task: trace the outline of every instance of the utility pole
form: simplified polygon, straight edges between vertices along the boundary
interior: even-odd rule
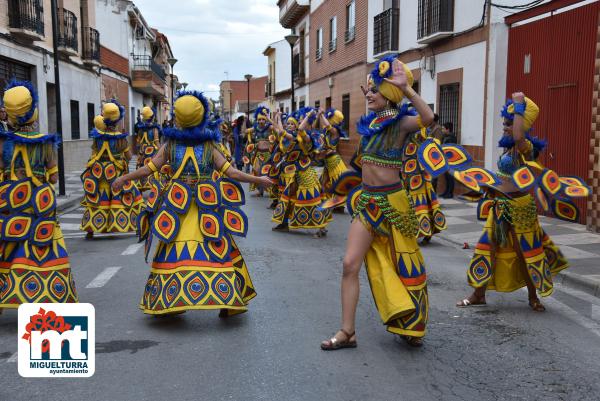
[[[58,30],[59,28],[58,23],[57,0],[51,0],[52,35],[53,39],[54,78],[55,90],[56,114],[56,128],[60,143],[58,147],[58,164],[59,186],[59,195],[64,196],[66,192],[63,145],[62,124],[61,95],[60,94],[60,75],[59,66],[58,43],[59,39]]]

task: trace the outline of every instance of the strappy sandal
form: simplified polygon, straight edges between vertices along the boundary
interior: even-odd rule
[[[92,240],[94,237],[94,233],[90,231],[89,233],[88,231],[85,237],[86,240]]]
[[[477,298],[477,301],[473,300],[472,302],[469,298],[466,298],[460,301],[456,304],[456,306],[462,308],[466,307],[479,306],[483,306],[487,305],[485,298],[485,297],[481,298]]]
[[[538,298],[530,298],[529,301],[529,305],[532,310],[536,312],[543,312],[546,310],[544,306],[543,306]]]
[[[423,345],[423,339],[422,337],[406,336],[402,336],[403,338],[409,346],[414,347],[422,347]]]
[[[355,332],[350,334],[343,329],[338,330],[346,336],[346,340],[339,340],[334,336],[325,342],[321,342],[321,349],[327,351],[332,350],[336,350],[346,348],[356,348],[357,344],[356,340],[351,340],[351,338],[355,336]]]

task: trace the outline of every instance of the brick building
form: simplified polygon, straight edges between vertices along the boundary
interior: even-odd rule
[[[220,103],[222,107],[223,118],[229,119],[231,120],[237,117],[236,114],[236,104],[240,104],[241,101],[246,105],[248,97],[248,82],[245,80],[225,80],[220,83]],[[249,95],[251,103],[260,103],[266,101],[266,93],[265,93],[268,77],[266,76],[250,78],[250,90]],[[239,106],[243,109],[245,106]]]
[[[367,58],[368,4],[367,0],[320,0],[311,2],[310,33],[313,49],[309,54],[310,64],[310,106],[325,108],[333,107],[343,111],[345,118],[345,129],[350,135],[350,140],[340,142],[340,152],[347,160],[355,150],[358,139],[355,123],[361,115],[365,113],[365,100],[360,86],[365,84],[368,71]]]

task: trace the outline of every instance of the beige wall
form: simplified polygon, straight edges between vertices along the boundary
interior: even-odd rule
[[[65,172],[68,173],[76,171],[83,171],[91,153],[92,139],[83,140],[63,141],[63,149],[65,168]]]

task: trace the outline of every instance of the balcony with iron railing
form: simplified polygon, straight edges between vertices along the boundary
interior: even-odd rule
[[[89,27],[84,27],[82,31],[82,58],[84,62],[90,64],[99,65],[100,61],[100,42],[99,33],[96,29]]]
[[[58,37],[58,50],[64,54],[70,56],[78,55],[78,24],[76,15],[72,12],[63,8],[58,8],[58,15],[59,28]]]
[[[399,14],[400,12],[398,8],[390,8],[374,17],[374,32],[373,41],[374,55],[380,55],[387,52],[393,52],[398,51],[399,39]]]
[[[419,0],[418,11],[417,43],[421,44],[428,44],[453,35],[454,21],[454,0]]]
[[[292,76],[294,84],[299,87],[305,85],[305,74],[304,69],[299,68],[301,67],[300,58],[301,60],[300,54],[294,54],[292,61]],[[302,59],[304,58],[303,56]]]
[[[132,87],[139,92],[153,96],[159,96],[164,97],[166,93],[165,88],[167,75],[164,68],[159,64],[149,55],[134,55],[132,57],[132,69],[131,73],[132,81]]]
[[[44,23],[43,0],[8,0],[9,30],[11,34],[31,41],[42,40],[44,37]]]
[[[304,14],[310,12],[310,0],[288,0],[284,1],[280,1],[278,4],[280,8],[279,13],[279,20],[281,25],[285,28],[290,29],[294,27],[300,20]]]

